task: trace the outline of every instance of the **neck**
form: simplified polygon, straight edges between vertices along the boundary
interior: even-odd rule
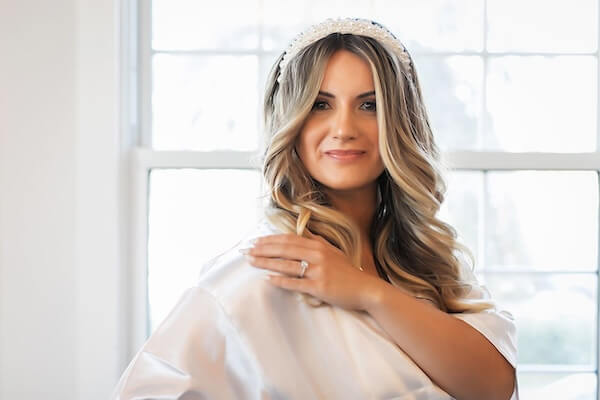
[[[375,181],[370,185],[362,188],[350,190],[326,190],[326,193],[331,203],[335,209],[341,212],[350,218],[358,225],[363,242],[369,240],[369,232],[376,209],[377,205],[377,185]]]

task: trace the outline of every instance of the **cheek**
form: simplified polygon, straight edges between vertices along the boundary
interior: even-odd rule
[[[373,143],[373,148],[374,164],[376,165],[379,172],[378,173],[384,172],[385,168],[379,149],[379,144],[377,140]]]
[[[305,164],[315,160],[318,156],[319,137],[315,134],[309,129],[302,129],[304,130],[300,133],[296,142],[297,143],[296,147],[298,151],[299,155],[301,159]]]
[[[379,136],[378,132],[375,126],[375,129],[370,136],[370,145],[371,151],[375,154],[378,159],[380,159],[379,142]]]

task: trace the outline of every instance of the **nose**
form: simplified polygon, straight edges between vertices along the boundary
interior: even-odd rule
[[[355,138],[357,134],[357,130],[352,112],[346,107],[340,107],[334,115],[332,126],[333,137],[342,140],[347,140]]]

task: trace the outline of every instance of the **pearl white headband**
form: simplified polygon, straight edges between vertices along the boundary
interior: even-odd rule
[[[330,18],[322,22],[311,26],[306,31],[302,32],[294,38],[286,50],[284,56],[279,65],[279,73],[277,81],[281,84],[284,73],[289,61],[295,57],[302,49],[315,42],[333,33],[350,34],[365,36],[375,39],[385,45],[395,53],[403,63],[412,66],[411,58],[403,44],[386,28],[382,25],[376,22],[370,20],[359,18],[342,18],[334,19]],[[409,67],[409,79],[412,79],[412,72]]]

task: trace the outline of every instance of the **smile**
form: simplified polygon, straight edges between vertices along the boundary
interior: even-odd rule
[[[354,151],[344,152],[337,151],[335,152],[326,152],[325,154],[329,157],[335,160],[340,161],[353,161],[358,159],[363,156],[366,152],[358,152]]]

